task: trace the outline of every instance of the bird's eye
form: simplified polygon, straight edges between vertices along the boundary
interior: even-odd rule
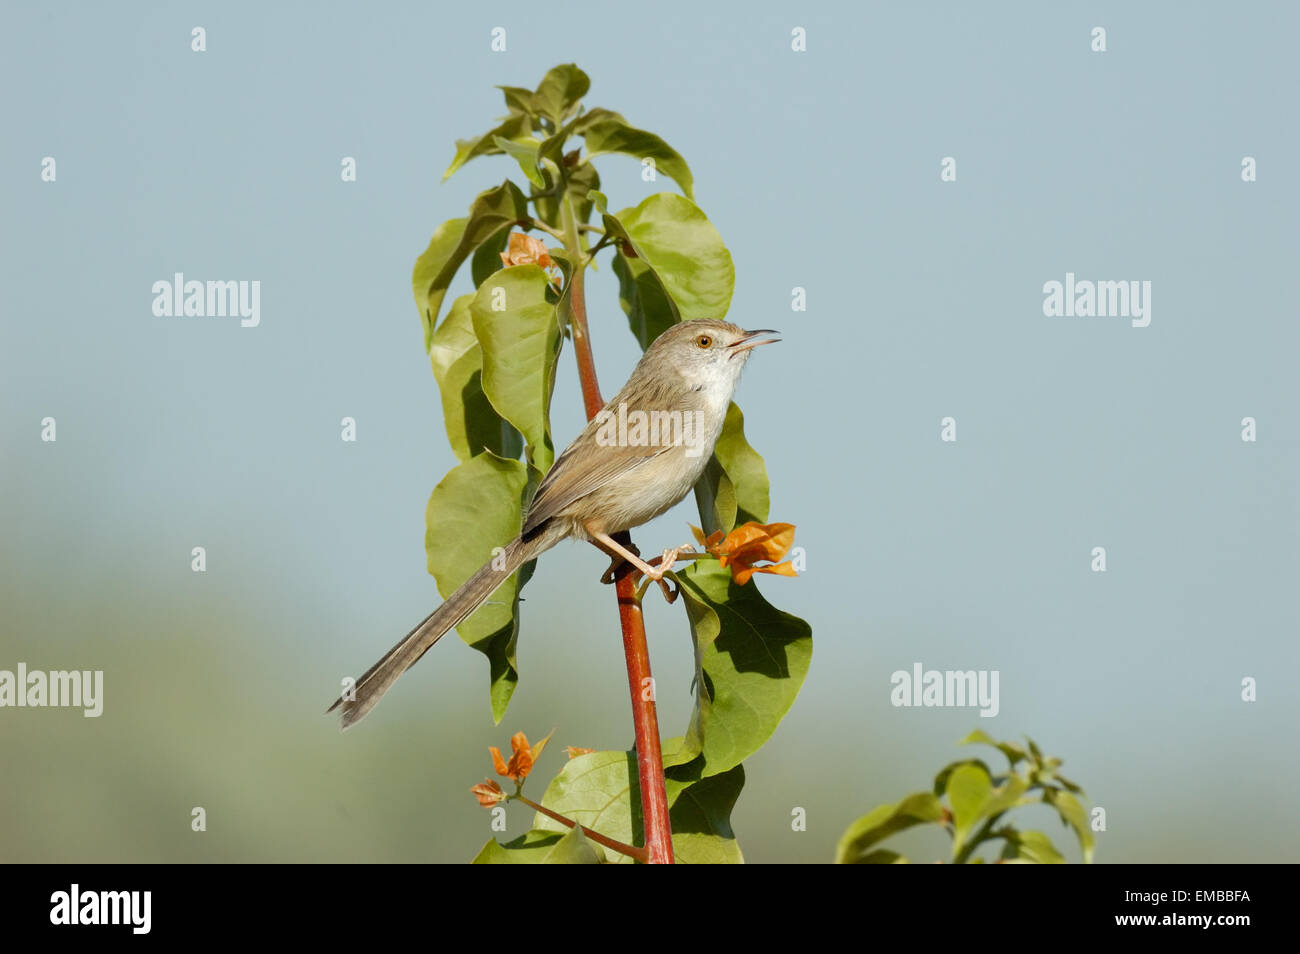
[[[702,349],[707,349],[711,346],[713,338],[707,335],[701,335],[696,338],[697,345]]]

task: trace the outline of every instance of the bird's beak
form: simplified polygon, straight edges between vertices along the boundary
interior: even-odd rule
[[[728,346],[732,357],[762,345],[776,343],[782,340],[776,338],[760,339],[758,336],[780,334],[776,331],[771,329],[761,329],[752,331],[745,331],[744,336]]]

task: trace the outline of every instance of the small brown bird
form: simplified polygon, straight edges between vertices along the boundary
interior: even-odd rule
[[[612,539],[611,535],[643,524],[674,506],[692,489],[707,465],[743,368],[753,348],[779,340],[759,336],[777,333],[767,329],[749,332],[722,320],[691,320],[670,326],[648,347],[627,382],[554,463],[538,487],[525,516],[522,531],[499,555],[472,575],[451,596],[358,679],[353,690],[336,700],[327,712],[341,708],[341,728],[345,729],[365,716],[403,672],[447,632],[464,621],[520,566],[569,537],[594,542],[618,561],[627,560],[651,578],[659,581],[681,550],[666,550],[659,566],[654,568]]]

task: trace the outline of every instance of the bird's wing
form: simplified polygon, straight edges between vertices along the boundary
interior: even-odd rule
[[[540,484],[527,513],[523,528],[525,535],[574,502],[671,449],[673,445],[655,446],[602,446],[595,443],[594,429],[588,428],[554,463]]]

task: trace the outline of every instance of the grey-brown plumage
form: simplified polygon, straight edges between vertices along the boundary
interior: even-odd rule
[[[770,331],[747,331],[723,321],[695,320],[671,326],[650,345],[627,382],[554,463],[539,486],[528,509],[520,535],[506,546],[504,553],[471,576],[449,598],[358,679],[350,698],[340,697],[327,711],[341,710],[341,727],[345,729],[365,716],[404,671],[414,664],[439,638],[469,617],[514,571],[567,537],[589,540],[617,558],[626,559],[657,580],[669,566],[651,567],[611,539],[611,535],[640,525],[672,507],[689,492],[707,466],[742,369],[752,348],[772,340],[756,338]],[[659,440],[665,431],[651,432],[648,440],[633,429],[616,426],[634,412],[659,415],[652,420],[682,422],[676,442]]]

